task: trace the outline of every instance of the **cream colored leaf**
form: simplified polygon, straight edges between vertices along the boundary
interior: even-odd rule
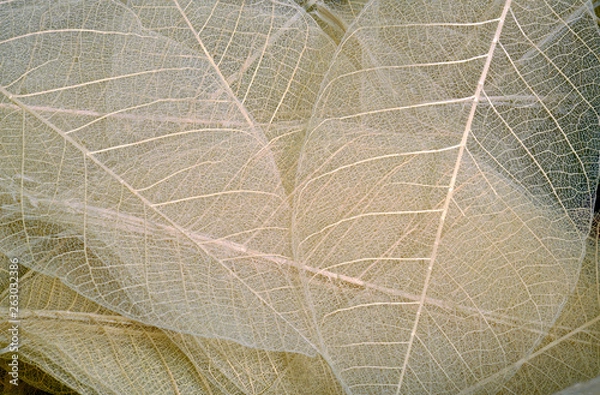
[[[300,161],[293,231],[296,259],[318,271],[304,272],[307,299],[311,301],[315,332],[324,354],[349,393],[410,394],[496,393],[517,369],[506,369],[531,354],[553,325],[576,284],[590,220],[589,197],[596,187],[598,160],[598,89],[575,83],[586,64],[598,64],[598,38],[592,26],[589,4],[574,3],[570,6],[509,2],[420,2],[418,7],[391,1],[369,2],[338,49],[343,58],[334,60],[323,85]],[[590,140],[595,148],[581,150]],[[322,286],[333,280],[334,289]],[[569,47],[568,60],[562,51]]]
[[[564,321],[584,298],[582,266],[600,168],[600,31],[591,0],[462,0],[458,1],[334,0],[15,0],[0,2],[0,253],[20,262],[23,278],[36,281],[22,301],[24,354],[30,365],[80,393],[163,393],[167,392],[248,393],[444,394],[553,391],[594,374],[594,365],[561,359],[573,371],[543,384],[530,373],[560,349],[580,357],[598,347],[593,314],[573,324]],[[6,297],[10,283],[1,267],[0,287]],[[101,381],[102,375],[115,376],[114,384]],[[7,318],[8,298],[0,306]]]

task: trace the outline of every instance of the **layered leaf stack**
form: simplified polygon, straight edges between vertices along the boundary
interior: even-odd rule
[[[288,1],[94,0],[16,1],[0,2],[0,248],[2,254],[0,348],[8,345],[9,261],[17,259],[21,266],[19,295],[21,379],[30,385],[51,393],[106,394],[138,393],[155,394],[441,394],[550,393],[600,374],[600,308],[597,233],[590,232],[600,164],[600,30],[591,1],[484,0],[444,1]]]

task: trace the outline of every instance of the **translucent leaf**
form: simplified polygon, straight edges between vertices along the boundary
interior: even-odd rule
[[[546,338],[532,354],[525,359],[518,362],[520,368],[517,373],[505,386],[503,393],[510,394],[527,392],[533,394],[550,394],[563,388],[567,385],[590,380],[600,375],[600,254],[599,245],[600,227],[596,227],[588,240],[586,257],[583,262],[578,284],[566,305],[559,319]]]
[[[550,393],[598,375],[595,301],[597,254],[584,258],[600,173],[600,32],[592,1],[485,0],[438,1],[356,0],[172,0],[17,0],[0,2],[0,250],[5,261],[19,260],[22,353],[28,384],[57,393],[256,393],[437,394]],[[8,326],[11,280],[2,266],[0,329]],[[4,359],[8,340],[6,330],[0,336]]]
[[[294,281],[295,269],[284,261],[291,254],[289,236],[289,207],[280,175],[263,130],[233,89],[218,60],[206,49],[203,39],[192,32],[195,46],[147,30],[132,11],[113,1],[51,2],[33,10],[15,3],[5,8],[4,19],[17,22],[21,17],[38,18],[40,25],[33,27],[16,23],[10,30],[15,37],[3,42],[3,104],[4,155],[3,178],[15,180],[8,185],[7,196],[23,189],[26,199],[4,209],[9,222],[21,214],[20,205],[27,204],[27,217],[38,219],[51,213],[37,235],[30,234],[29,224],[10,230],[21,240],[20,249],[39,242],[41,250],[33,249],[21,259],[39,272],[63,278],[66,284],[102,305],[144,323],[198,335],[234,339],[246,345],[315,354],[306,336],[305,312]],[[60,254],[36,263],[37,254],[44,254],[48,238],[62,238],[66,231],[70,236],[69,265]],[[210,13],[211,8],[186,9],[176,6],[179,21],[192,31],[194,18]],[[284,30],[288,19],[278,18],[275,25],[258,25],[258,29]],[[308,43],[290,40],[301,50]],[[26,135],[12,133],[23,126],[27,129]],[[10,164],[23,163],[15,173]],[[13,74],[27,68],[28,72],[20,76]],[[221,28],[222,20],[211,21]],[[312,29],[304,23],[306,34]]]
[[[141,325],[104,309],[61,284],[58,280],[31,271],[20,279],[20,337],[25,340],[19,346],[20,357],[49,373],[57,379],[40,381],[39,386],[53,393],[61,393],[70,387],[80,393],[117,394],[129,393],[192,394],[252,394],[315,393],[332,394],[341,391],[322,358],[310,358],[300,354],[278,353],[246,348],[235,343],[219,340],[209,340],[182,334],[165,332],[150,326]],[[1,341],[8,342],[10,321],[2,324]],[[34,382],[35,372],[23,368],[21,359],[21,374]],[[311,385],[302,382],[310,377]]]
[[[598,104],[598,89],[574,84],[575,76],[590,62],[597,64],[597,56],[580,37],[595,33],[583,17],[590,10],[580,4],[567,9],[523,8],[517,3],[468,2],[469,9],[457,2],[425,3],[418,7],[403,7],[399,3],[383,1],[367,5],[338,51],[344,57],[333,62],[318,101],[300,162],[293,232],[296,258],[313,270],[303,272],[316,333],[325,356],[351,393],[446,393],[496,391],[515,371],[506,368],[530,354],[551,328],[576,283],[590,217],[588,196],[594,192],[598,160]],[[567,21],[551,22],[559,11]],[[559,51],[570,47],[569,60]],[[582,150],[592,140],[595,148]]]

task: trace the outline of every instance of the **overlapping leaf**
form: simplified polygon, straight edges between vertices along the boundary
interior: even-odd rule
[[[11,1],[0,4],[0,250],[28,270],[23,288],[23,353],[28,363],[62,383],[45,387],[82,393],[332,393],[547,393],[600,373],[591,361],[598,347],[593,311],[572,322],[594,289],[594,255],[582,264],[600,162],[599,33],[591,2],[501,1],[255,1],[64,0],[47,2]],[[555,359],[565,374],[547,383],[540,379]]]

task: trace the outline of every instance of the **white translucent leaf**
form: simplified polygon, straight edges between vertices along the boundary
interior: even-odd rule
[[[594,32],[582,18],[590,10],[582,4],[561,11],[541,4],[539,9],[525,9],[517,2],[473,2],[423,3],[418,7],[405,7],[394,1],[369,3],[341,44],[342,59],[333,62],[320,96],[300,161],[293,234],[297,259],[314,270],[305,272],[305,282],[318,338],[324,354],[349,391],[359,393],[446,393],[494,391],[516,370],[506,368],[530,354],[552,326],[577,281],[590,216],[587,196],[595,189],[598,152],[580,150],[591,139],[598,143],[598,112],[590,100],[598,100],[598,90],[573,84],[576,78],[565,74],[567,68],[580,70],[558,51],[569,46],[569,60],[578,59],[579,68],[598,59],[581,37]]]
[[[600,231],[599,220],[588,241],[586,256],[583,262],[578,284],[569,299],[556,323],[546,338],[531,355],[518,362],[519,369],[516,375],[504,385],[502,393],[509,394],[519,393],[546,394],[553,393],[568,385],[590,380],[589,387],[593,387],[593,379],[600,374]],[[571,393],[577,393],[576,386]],[[582,385],[582,394],[584,388],[589,388]]]
[[[54,393],[70,387],[79,393],[120,394],[132,392],[155,394],[251,394],[255,393],[270,394],[296,393],[315,394],[340,394],[340,389],[322,358],[310,358],[300,354],[271,352],[243,347],[236,343],[220,340],[210,340],[174,332],[166,332],[151,326],[142,325],[111,312],[84,298],[55,279],[30,271],[20,278],[20,336],[22,340],[19,349],[21,368],[25,361],[40,367],[59,381],[51,383],[43,382],[46,390]],[[4,321],[0,338],[4,342],[9,342],[11,323]],[[303,382],[307,377],[312,377],[310,386]],[[7,302],[9,292],[2,295],[3,302]],[[5,308],[0,310],[5,315],[9,314]]]
[[[101,304],[147,324],[205,336],[227,338],[267,349],[315,353],[305,336],[305,314],[293,277],[296,270],[279,257],[290,257],[289,208],[279,171],[260,123],[261,109],[249,108],[234,87],[228,68],[209,49],[210,33],[206,41],[194,27],[224,26],[220,19],[200,22],[197,18],[213,16],[211,7],[188,7],[174,3],[172,17],[185,27],[191,42],[153,33],[130,9],[109,1],[47,3],[37,8],[10,4],[4,8],[4,19],[11,24],[12,37],[2,42],[3,64],[3,132],[6,140],[3,177],[14,180],[7,193],[22,189],[27,197],[27,216],[34,218],[53,211],[50,221],[57,234],[47,229],[39,231],[42,239],[68,232],[83,241],[68,266],[60,255],[43,265],[35,259],[38,250],[22,259],[43,273],[62,278],[69,286]],[[274,3],[267,10],[257,9],[246,11],[271,22],[258,24],[245,37],[264,37],[248,54],[249,68],[264,59],[263,53],[287,35],[288,45],[298,47],[297,55],[321,36],[305,37],[318,28],[302,19],[302,10],[294,6],[276,8]],[[41,21],[34,27],[17,24],[25,16]],[[31,243],[37,242],[24,226],[19,232]],[[220,39],[234,40],[234,30]],[[85,249],[92,249],[96,258],[89,258]],[[290,79],[284,87],[294,94]],[[298,21],[288,27],[290,14]],[[27,135],[13,131],[25,126]],[[258,86],[266,84],[264,77],[254,83]],[[272,95],[286,96],[274,87]],[[14,172],[11,163],[23,163]],[[268,102],[273,118],[276,112]]]
[[[80,393],[257,393],[436,394],[549,393],[597,375],[597,313],[580,308],[595,296],[594,258],[584,261],[600,167],[600,32],[591,1],[496,0],[427,1],[237,0],[96,0],[16,1],[0,2],[0,251],[6,259],[18,259],[24,276],[22,337],[28,375],[52,376],[38,387],[60,392],[66,386]],[[0,267],[1,312],[7,317],[9,280]],[[547,381],[547,368],[563,371]]]

